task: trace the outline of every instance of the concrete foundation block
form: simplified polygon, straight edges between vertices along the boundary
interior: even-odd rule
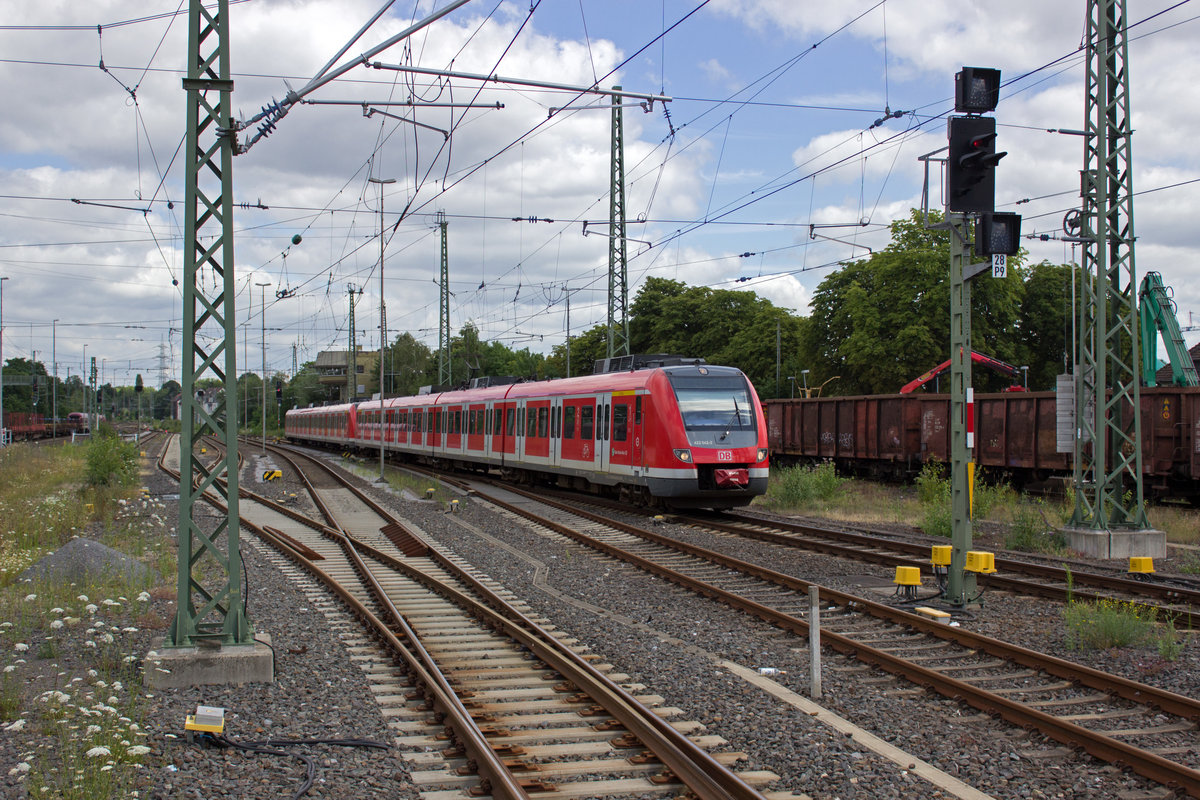
[[[1166,558],[1165,532],[1151,529],[1132,531],[1100,531],[1067,527],[1063,531],[1067,538],[1068,547],[1088,557],[1105,559],[1126,560],[1131,557]]]
[[[151,649],[143,659],[144,684],[148,687],[164,689],[204,685],[235,685],[247,683],[270,683],[274,681],[274,655],[269,634],[257,633],[253,643],[242,645],[226,645],[218,647],[165,647],[163,638],[153,640]]]

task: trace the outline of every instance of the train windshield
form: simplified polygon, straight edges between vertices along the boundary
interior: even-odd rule
[[[672,381],[685,429],[692,431],[754,431],[756,426],[754,408],[745,379],[740,376],[715,376],[707,378],[691,378]]]

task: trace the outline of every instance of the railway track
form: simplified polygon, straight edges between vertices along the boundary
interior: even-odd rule
[[[744,757],[736,752],[711,755],[686,735],[688,724],[666,722],[674,710],[646,706],[658,698],[633,695],[645,687],[617,684],[623,676],[607,676],[545,625],[491,587],[459,559],[440,553],[320,462],[307,458],[304,466],[277,448],[274,453],[303,478],[322,517],[319,521],[241,489],[242,523],[338,596],[366,624],[394,661],[402,663],[416,686],[393,712],[407,720],[410,744],[446,750],[441,763],[413,772],[426,796],[463,789],[496,797],[690,794],[700,798],[763,798],[755,787],[778,778],[770,773],[734,772],[724,764]],[[452,744],[437,743],[443,729],[451,733]],[[720,744],[711,736],[700,743]]]
[[[1042,563],[1000,555],[995,558],[996,573],[976,576],[980,589],[1003,591],[1065,603],[1072,599],[1096,603],[1105,600],[1132,604],[1162,622],[1171,622],[1180,630],[1195,630],[1200,623],[1200,589],[1193,583],[1149,576],[1134,578],[1119,574],[1096,571],[1091,565]],[[722,535],[737,536],[786,547],[888,567],[906,566],[918,568],[926,578],[934,576],[930,544],[903,540],[895,537],[843,530],[733,512],[707,514],[672,512],[665,516],[675,523]],[[643,516],[649,523],[655,512],[601,499],[548,491],[541,494],[578,507],[587,506]]]
[[[1196,727],[1200,717],[1199,701],[943,624],[879,603],[821,586],[820,630],[822,644],[1019,726],[1036,730],[1068,747],[1083,750],[1106,762],[1129,768],[1159,784],[1200,797]],[[538,495],[506,489],[478,489],[482,498],[555,532],[799,635],[809,635],[808,582],[633,526]]]

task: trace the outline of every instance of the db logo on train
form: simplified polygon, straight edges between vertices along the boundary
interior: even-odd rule
[[[731,451],[718,451],[717,456],[717,460],[723,462],[729,462],[733,461],[733,455]]]

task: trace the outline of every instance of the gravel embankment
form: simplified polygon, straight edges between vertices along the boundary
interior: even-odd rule
[[[444,514],[437,505],[367,488],[438,543],[462,555],[636,681],[728,741],[728,748],[748,754],[747,768],[774,770],[783,780],[768,788],[821,798],[949,797],[906,770],[731,674],[719,660],[783,671],[773,679],[804,697],[808,694],[807,643],[554,536],[540,534],[474,500],[463,500],[459,514]],[[228,735],[243,740],[273,737],[391,739],[363,675],[323,615],[252,547],[245,547],[250,614],[258,629],[271,635],[276,653],[276,683],[148,692],[149,789],[139,796],[164,798],[287,797],[302,784],[305,768],[298,760],[187,745],[180,737],[184,716],[200,704],[226,707]],[[897,746],[997,798],[1113,798],[1156,790],[1151,783],[1086,758],[1058,754],[1057,744],[975,714],[946,699],[885,678],[855,662],[826,651],[822,704]],[[1151,650],[1092,653],[1066,652],[1059,608],[1043,602],[995,594],[965,626],[1194,696],[1197,684],[1197,645],[1190,639],[1180,660],[1164,665]],[[316,782],[307,797],[342,800],[415,797],[400,752],[312,746],[298,750],[316,758]],[[880,568],[748,542],[738,542],[668,525],[661,530],[750,559],[760,558],[780,570],[846,591],[862,592],[863,577],[890,579]],[[173,587],[157,593],[143,620],[157,619],[125,643],[140,658],[173,615]],[[248,457],[242,484],[302,507],[306,505],[296,485],[256,482],[264,463]],[[21,751],[17,737],[2,734],[0,753],[11,764]],[[25,797],[23,783],[10,775],[0,785],[3,796]],[[173,503],[166,503],[160,535],[169,535],[178,515]],[[148,483],[155,497],[176,491],[157,474]]]

